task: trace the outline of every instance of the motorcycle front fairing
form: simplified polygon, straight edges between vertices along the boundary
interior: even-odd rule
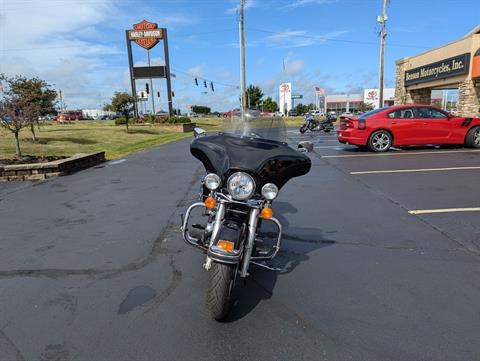
[[[309,157],[289,147],[286,143],[262,138],[243,136],[237,136],[223,133],[219,134],[196,138],[192,143],[190,148],[192,155],[202,162],[207,172],[218,174],[224,182],[230,174],[236,171],[243,171],[249,173],[255,178],[258,192],[265,183],[273,183],[280,189],[292,178],[307,174],[312,166]]]

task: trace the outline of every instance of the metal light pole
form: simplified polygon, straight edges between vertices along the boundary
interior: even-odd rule
[[[386,28],[386,22],[388,18],[386,12],[387,0],[383,0],[383,10],[382,15],[377,17],[377,22],[381,24],[382,28],[381,27],[380,39],[380,60],[379,83],[379,108],[383,107],[384,99],[384,57],[385,39],[387,35]]]
[[[244,10],[245,0],[240,0],[239,15],[239,25],[240,47],[240,55],[241,77],[241,107],[242,121],[245,121],[246,99],[246,86],[245,63],[245,45],[244,22]]]

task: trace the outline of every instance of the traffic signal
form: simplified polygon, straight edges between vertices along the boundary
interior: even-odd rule
[[[173,90],[171,93],[172,97],[175,97],[175,94]]]
[[[141,93],[141,98],[143,99],[145,96],[143,90]]]
[[[157,97],[160,98],[160,91],[157,91]]]
[[[207,88],[207,83],[205,79],[204,82],[204,87]]]
[[[198,86],[198,80],[199,79],[195,78],[195,85]]]
[[[146,94],[148,95],[150,93],[149,90],[149,84],[148,83],[144,84],[146,85]]]
[[[210,85],[212,92],[216,91],[214,89],[214,87],[213,82],[211,82]]]

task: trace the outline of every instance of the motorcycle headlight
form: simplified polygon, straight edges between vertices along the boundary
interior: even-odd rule
[[[250,198],[254,194],[255,188],[255,183],[252,177],[246,173],[242,172],[237,172],[230,176],[227,182],[227,188],[229,193],[234,199],[239,200],[245,200]]]
[[[262,188],[261,192],[263,197],[268,200],[272,200],[276,198],[278,194],[278,188],[275,184],[271,183],[266,183]]]
[[[213,173],[212,173],[205,175],[204,181],[205,187],[212,191],[218,189],[221,183],[221,180],[219,176]]]

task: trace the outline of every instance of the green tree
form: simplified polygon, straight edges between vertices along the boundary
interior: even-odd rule
[[[0,82],[5,82],[5,88],[3,93],[3,97],[0,101],[0,124],[5,128],[13,133],[15,138],[16,156],[22,157],[19,139],[19,133],[23,128],[30,127],[33,137],[36,142],[35,125],[38,125],[38,117],[55,112],[55,100],[58,94],[44,81],[35,77],[30,79],[23,76],[8,77],[0,73]]]
[[[278,110],[278,104],[270,97],[269,97],[262,101],[262,106],[264,111],[270,112],[274,112]]]
[[[253,108],[258,109],[264,95],[260,87],[258,86],[252,85],[247,86],[246,95],[247,105],[249,108]]]
[[[194,106],[191,107],[192,112],[196,113],[197,114],[202,114],[206,115],[210,113],[211,112],[211,108],[210,107],[194,105]]]
[[[362,113],[364,113],[374,109],[374,106],[372,104],[363,102],[360,102],[357,108],[357,112]]]
[[[136,99],[135,97],[126,92],[115,92],[111,100],[111,103],[104,106],[104,110],[113,111],[119,114],[122,114],[126,121],[126,127],[127,133],[129,130],[129,119],[131,114],[134,109],[134,106]]]

